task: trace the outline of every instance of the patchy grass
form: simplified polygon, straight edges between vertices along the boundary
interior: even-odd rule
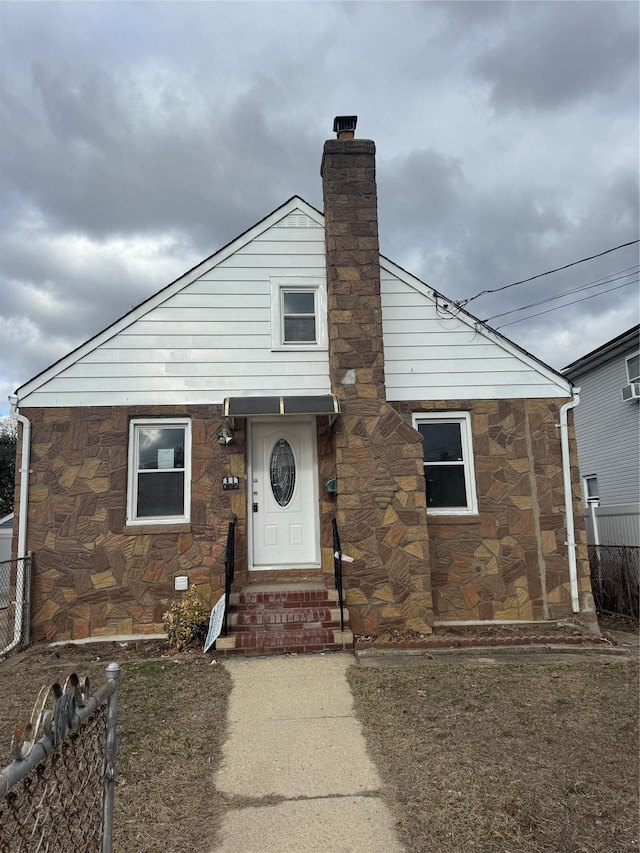
[[[199,655],[159,658],[163,644],[143,644],[120,647],[117,643],[63,648],[55,651],[36,647],[0,664],[0,767],[8,763],[11,733],[15,723],[28,719],[39,688],[73,671],[92,679],[92,688],[104,683],[106,663],[117,659],[122,665],[118,706],[118,731],[120,740],[115,808],[114,853],[183,853],[188,850],[212,849],[222,810],[221,801],[214,788],[214,775],[218,765],[225,731],[227,700],[231,685],[228,673],[220,664],[209,666],[209,656]],[[158,655],[149,659],[142,658],[144,654]]]
[[[403,669],[350,668],[350,681],[370,752],[379,767],[401,837],[410,853],[450,853],[472,850],[490,853],[620,853],[638,850],[638,669],[636,663],[596,659],[568,664],[503,665],[499,666],[457,665]]]

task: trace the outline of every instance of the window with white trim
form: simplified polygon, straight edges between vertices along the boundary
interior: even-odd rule
[[[640,382],[640,352],[639,352],[626,358],[626,367],[628,383]]]
[[[127,512],[127,524],[160,524],[188,522],[190,517],[191,447],[191,421],[185,418],[148,420],[136,419],[131,421],[129,439],[129,469]]]
[[[272,350],[283,350],[327,349],[327,318],[326,287],[323,283],[309,279],[293,277],[271,278],[271,316]]]
[[[422,434],[423,446],[424,473],[426,484],[427,513],[445,515],[474,514],[478,513],[472,445],[471,420],[469,413],[460,413],[435,412],[413,414],[413,426]]]
[[[593,502],[599,501],[599,489],[596,475],[587,475],[583,478],[585,501],[586,505]]]

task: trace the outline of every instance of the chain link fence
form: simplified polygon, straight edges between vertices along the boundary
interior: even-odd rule
[[[593,596],[598,610],[632,616],[640,616],[640,546],[606,545],[589,545],[588,549]]]
[[[111,853],[116,752],[117,690],[120,666],[112,662],[107,668],[107,683],[91,697],[87,678],[81,683],[74,673],[63,683],[41,688],[30,722],[16,727],[11,746],[13,762],[0,771],[0,853]],[[53,708],[47,708],[52,698]]]
[[[0,659],[14,649],[19,649],[27,644],[29,632],[30,590],[30,581],[32,565],[32,558],[30,554],[23,558],[0,562]]]

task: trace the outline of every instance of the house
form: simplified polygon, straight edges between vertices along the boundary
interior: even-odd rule
[[[568,365],[562,373],[580,389],[580,404],[575,411],[575,427],[577,439],[579,466],[590,544],[640,545],[640,326],[635,326]]]
[[[237,516],[236,589],[253,584],[333,583],[332,521],[336,519],[344,555],[343,584],[353,632],[364,635],[388,629],[429,633],[435,624],[476,621],[593,618],[571,413],[574,402],[570,382],[379,253],[374,142],[354,138],[355,117],[339,117],[322,156],[324,215],[296,196],[223,248],[17,390],[12,405],[22,424],[16,516],[24,547],[35,553],[31,622],[34,637],[67,638],[162,631],[162,618],[184,577],[213,603],[224,588],[223,558],[230,519]]]
[[[11,556],[12,544],[13,512],[0,519],[0,610],[7,608],[9,603],[10,581],[10,565],[1,565],[11,560]]]

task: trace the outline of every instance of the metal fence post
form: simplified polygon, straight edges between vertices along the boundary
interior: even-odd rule
[[[107,667],[107,680],[114,685],[113,693],[110,698],[107,719],[106,757],[105,778],[103,801],[103,832],[101,853],[112,853],[113,835],[113,818],[117,749],[118,745],[116,729],[117,721],[117,707],[118,685],[121,669],[118,663],[112,662]]]

